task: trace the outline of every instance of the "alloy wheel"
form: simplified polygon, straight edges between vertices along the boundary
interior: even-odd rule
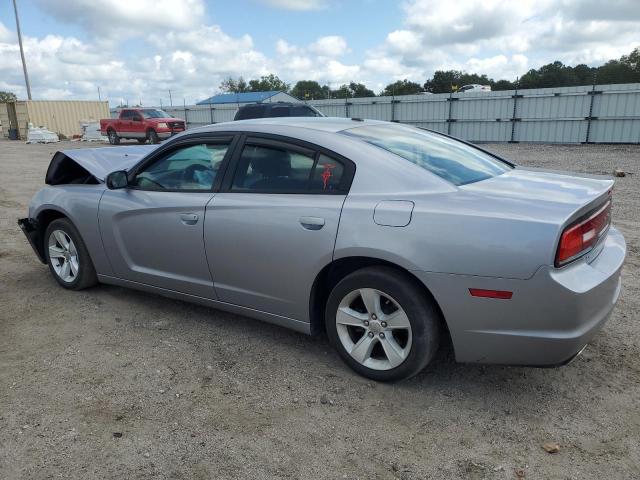
[[[366,367],[376,370],[389,370],[397,367],[405,361],[410,353],[412,342],[412,329],[407,315],[399,303],[389,295],[379,290],[368,288],[362,288],[348,293],[339,304],[336,314],[336,322],[337,332],[343,347],[357,362]]]
[[[75,244],[69,235],[65,232],[61,230],[54,230],[49,237],[48,242],[48,251],[51,264],[53,269],[60,279],[67,283],[73,282],[78,276],[80,267],[78,253]]]

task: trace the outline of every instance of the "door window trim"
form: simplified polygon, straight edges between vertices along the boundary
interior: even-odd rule
[[[236,143],[235,150],[227,168],[219,190],[222,193],[247,194],[272,194],[276,195],[293,194],[322,195],[348,195],[355,173],[356,167],[355,163],[345,157],[320,146],[301,140],[281,135],[253,132],[242,133]],[[315,170],[320,154],[324,155],[337,162],[341,163],[344,171],[337,190],[324,191],[305,189],[277,190],[262,189],[258,190],[244,189],[233,189],[233,180],[239,167],[243,150],[246,145],[281,148],[312,157],[314,162],[311,172]]]
[[[212,186],[210,189],[149,189],[133,185],[129,185],[128,189],[149,192],[169,192],[192,193],[214,193],[219,189],[238,140],[238,135],[230,134],[226,134],[189,136],[165,146],[157,149],[127,172],[128,178],[132,181],[141,171],[157,162],[162,161],[180,149],[205,144],[227,144],[228,147]]]

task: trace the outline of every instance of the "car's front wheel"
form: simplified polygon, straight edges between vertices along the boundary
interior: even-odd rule
[[[120,138],[117,134],[115,130],[111,129],[109,129],[107,133],[109,142],[112,145],[118,145],[120,142]]]
[[[158,135],[155,130],[151,129],[150,129],[147,134],[147,137],[149,141],[149,143],[154,144],[158,144],[160,141],[160,139]]]
[[[45,234],[45,256],[50,269],[57,282],[65,288],[75,290],[87,288],[96,284],[97,280],[96,272],[86,247],[82,239],[73,224],[66,217],[52,221],[47,228]]]
[[[368,267],[348,275],[335,286],[329,297],[325,314],[326,330],[330,341],[347,364],[361,375],[379,381],[394,381],[408,378],[420,372],[430,361],[438,349],[440,338],[440,313],[426,292],[408,275],[389,267]]]

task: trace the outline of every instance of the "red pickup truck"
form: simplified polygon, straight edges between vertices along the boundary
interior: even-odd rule
[[[149,142],[154,144],[175,134],[185,130],[185,122],[181,119],[174,118],[162,110],[150,108],[131,108],[121,110],[118,118],[112,119],[100,119],[100,125],[101,133],[108,137],[110,144],[115,145],[119,144],[121,138],[130,139],[137,139],[139,143],[144,143],[148,140]]]

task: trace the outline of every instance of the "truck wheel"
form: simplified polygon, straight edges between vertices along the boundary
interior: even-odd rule
[[[147,137],[149,141],[149,143],[153,144],[157,144],[161,141],[160,140],[155,130],[150,129],[147,134]]]
[[[109,129],[107,133],[110,145],[117,145],[120,143],[120,139],[115,130],[111,129]]]
[[[142,144],[146,143],[147,139],[145,138],[139,138],[137,139],[138,143]]]

